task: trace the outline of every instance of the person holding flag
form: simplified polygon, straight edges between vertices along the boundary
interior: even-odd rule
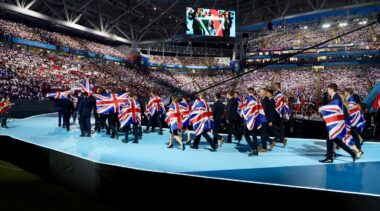
[[[285,137],[285,121],[289,120],[290,114],[291,116],[291,111],[289,107],[288,102],[285,96],[281,91],[281,83],[278,82],[274,84],[274,90],[273,94],[275,102],[275,108],[280,118],[280,121],[278,121],[279,125],[278,126],[283,137],[284,135]]]
[[[213,140],[208,134],[208,132],[214,128],[214,124],[213,115],[211,108],[207,102],[205,93],[201,93],[199,96],[200,98],[193,105],[193,107],[190,116],[190,121],[193,126],[195,134],[194,144],[190,147],[193,149],[198,149],[198,147],[202,134],[206,139],[207,141],[210,145],[212,149],[211,150],[212,152],[216,151],[217,147],[217,146],[213,141]]]
[[[192,104],[189,98],[188,97],[184,97],[182,100],[181,104],[183,105],[182,109],[184,110],[182,111],[184,119],[183,120],[183,127],[181,131],[181,137],[183,137],[183,135],[185,132],[186,130],[187,135],[187,139],[186,144],[189,145],[190,145],[191,141],[191,136],[190,132],[191,128],[190,120],[190,116],[192,105]]]
[[[134,136],[134,140],[133,143],[138,143],[138,139],[139,133],[138,129],[141,124],[141,109],[140,104],[137,99],[139,99],[138,98],[137,94],[133,94],[132,97],[129,97],[122,109],[118,116],[120,123],[120,128],[125,128],[125,139],[121,141],[124,143],[128,143],[128,136],[130,129],[130,125],[134,125],[132,127],[132,132]]]
[[[347,109],[343,106],[343,102],[341,98],[337,92],[339,87],[334,83],[332,83],[327,86],[328,95],[331,97],[331,101],[326,105],[319,108],[319,112],[320,112],[326,124],[328,132],[328,137],[326,145],[327,147],[327,154],[325,159],[319,160],[319,162],[324,163],[333,163],[333,159],[334,143],[335,143],[352,157],[354,163],[357,158],[356,153],[347,146],[343,141],[343,140],[347,135],[346,120],[349,120],[349,115]]]
[[[360,107],[359,106],[355,100],[353,90],[350,88],[346,88],[344,92],[344,96],[348,104],[348,108],[349,116],[351,127],[351,134],[353,137],[355,141],[355,145],[361,152],[361,143],[363,139],[360,135],[360,133],[364,131],[365,126],[365,122],[363,114]]]
[[[165,114],[166,112],[164,105],[160,97],[158,97],[156,91],[154,90],[152,90],[150,94],[151,96],[150,100],[149,101],[145,112],[143,113],[147,114],[148,120],[148,124],[144,132],[148,133],[149,132],[149,128],[152,127],[151,132],[154,132],[155,128],[156,127],[152,124],[154,120],[159,127],[159,135],[163,135],[162,128],[161,116]]]
[[[167,111],[165,120],[170,130],[170,140],[169,144],[166,148],[173,148],[173,139],[177,139],[175,140],[181,145],[181,149],[185,151],[185,145],[182,140],[182,137],[180,136],[180,132],[183,128],[183,124],[185,119],[184,116],[184,112],[187,110],[182,107],[187,107],[187,105],[181,102],[180,104],[178,97],[174,95],[173,100],[174,101],[170,104],[168,112]]]

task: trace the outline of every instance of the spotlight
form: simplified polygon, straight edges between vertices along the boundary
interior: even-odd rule
[[[357,24],[362,25],[366,25],[368,22],[365,20],[361,21]]]
[[[330,23],[326,23],[322,25],[322,28],[330,28],[331,26],[331,24]]]
[[[343,23],[339,23],[339,27],[345,27],[349,24],[346,22],[341,22]]]

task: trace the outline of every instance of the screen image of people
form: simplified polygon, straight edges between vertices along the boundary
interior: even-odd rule
[[[217,36],[220,37],[235,37],[236,30],[235,17],[235,11],[220,10],[214,9],[210,9],[198,8],[186,7],[186,19],[187,29],[186,34],[189,35]]]

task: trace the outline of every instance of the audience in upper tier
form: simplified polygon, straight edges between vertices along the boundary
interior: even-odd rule
[[[179,57],[171,56],[167,56],[149,55],[150,62],[156,64],[178,65],[187,66],[230,66],[230,58],[226,57],[195,57],[177,56]]]
[[[338,23],[332,23],[329,28],[322,28],[320,23],[312,23],[305,25],[290,25],[279,27],[272,31],[267,31],[267,35],[256,39],[251,42],[249,46],[250,49],[280,48],[303,47],[310,46],[329,39],[333,37],[347,32],[362,25],[355,23],[351,23],[351,25],[343,26],[339,26]],[[377,42],[380,34],[380,26],[377,24],[374,26],[362,29],[325,44],[325,45],[338,44],[365,44]]]
[[[41,29],[37,28],[29,27],[23,24],[0,19],[0,34],[6,34],[14,36],[19,38],[47,43],[55,44],[60,46],[72,48],[72,49],[85,50],[91,52],[125,58],[125,55],[115,48],[111,46],[105,45],[98,43],[79,38],[72,37],[55,32],[51,32]]]

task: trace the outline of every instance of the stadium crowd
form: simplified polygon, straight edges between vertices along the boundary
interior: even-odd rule
[[[23,24],[0,19],[0,34],[11,35],[15,37],[39,42],[55,44],[64,47],[68,47],[74,49],[81,50],[85,50],[91,52],[124,58],[126,56],[123,54],[114,47],[102,44],[79,38],[64,35],[60,33],[47,31],[42,29],[27,26]]]

